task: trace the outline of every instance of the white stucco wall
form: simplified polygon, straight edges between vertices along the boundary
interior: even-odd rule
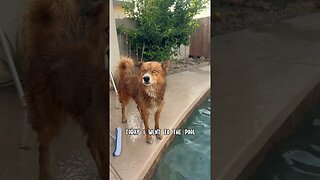
[[[109,31],[110,33],[110,56],[109,65],[110,71],[114,73],[117,65],[120,59],[120,54],[118,40],[117,36],[115,19],[114,15],[113,6],[113,1],[111,0],[110,3],[110,14],[109,18],[110,26],[109,25],[110,29]]]
[[[207,1],[209,2],[206,4],[206,9],[204,9],[204,10],[200,12],[201,13],[197,15],[196,14],[195,19],[204,18],[202,17],[207,17],[211,16],[211,1]]]

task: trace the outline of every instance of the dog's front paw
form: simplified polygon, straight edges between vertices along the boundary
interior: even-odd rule
[[[163,136],[160,134],[156,134],[156,138],[160,140],[161,140]]]
[[[155,141],[153,140],[151,135],[147,135],[146,138],[146,142],[149,144],[151,144]]]
[[[127,121],[127,119],[126,118],[122,118],[122,123],[126,123]]]

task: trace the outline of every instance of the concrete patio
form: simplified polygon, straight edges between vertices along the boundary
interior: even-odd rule
[[[113,180],[128,179],[135,180],[148,179],[152,176],[152,172],[156,166],[156,161],[159,160],[159,156],[174,136],[163,135],[162,141],[154,138],[153,144],[146,144],[144,135],[136,136],[136,137],[127,135],[124,133],[125,129],[140,126],[138,127],[143,128],[135,105],[132,100],[127,111],[129,121],[125,124],[121,123],[121,110],[117,99],[113,90],[110,95],[110,106],[111,110],[110,115],[110,131],[114,136],[116,127],[121,127],[123,132],[122,135],[122,149],[121,154],[118,158],[111,155],[114,150],[114,141],[110,140],[110,178]],[[180,126],[180,124],[188,114],[203,97],[207,95],[210,89],[210,66],[206,66],[193,71],[187,71],[167,76],[167,88],[165,96],[165,104],[162,112],[160,116],[160,127],[163,128],[174,129]],[[150,127],[154,128],[154,120],[152,116],[150,120]],[[129,120],[133,118],[135,122]],[[138,122],[138,125],[133,123]]]
[[[213,41],[213,55],[214,59],[213,66],[213,104],[214,108],[213,137],[213,174],[213,179],[219,180],[246,179],[246,176],[238,176],[245,174],[248,166],[259,152],[279,128],[312,90],[319,96],[319,88],[315,89],[320,80],[320,13],[310,14],[278,23],[215,37]],[[317,97],[312,93],[311,99]]]
[[[23,109],[14,86],[0,87],[0,137],[1,141],[0,150],[0,179],[20,180],[21,179],[37,179],[38,175],[38,146],[36,140],[37,136],[29,125],[27,140],[28,147],[24,150],[19,149],[21,134],[22,123],[24,119]],[[53,177],[58,180],[67,180],[75,179],[88,180],[99,179],[97,170],[86,144],[86,139],[82,134],[79,126],[70,121],[61,128],[61,133],[53,142],[51,149],[51,167]],[[166,104],[162,113],[160,123],[161,127],[172,128],[176,128],[194,106],[208,91],[210,87],[210,66],[206,66],[195,71],[188,71],[168,76],[168,84],[166,96]],[[160,151],[169,139],[166,135],[161,141],[157,140],[152,145],[145,143],[145,139],[141,136],[134,142],[130,141],[129,137],[123,134],[122,151],[120,157],[114,157],[110,154],[111,158],[110,171],[111,179],[140,179],[144,177],[157,157]],[[127,124],[122,124],[119,116],[116,112],[115,105],[116,100],[113,90],[111,93],[111,102],[110,129],[113,135],[116,127],[122,126],[123,130],[127,127]],[[110,153],[114,151],[114,143],[110,138]],[[24,152],[22,160],[21,158],[21,152]]]

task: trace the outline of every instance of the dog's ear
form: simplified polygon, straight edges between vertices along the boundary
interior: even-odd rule
[[[135,66],[137,68],[135,69],[140,69],[140,68],[143,63],[143,61],[138,61],[140,62],[137,62]]]
[[[162,67],[167,74],[169,70],[171,65],[171,60],[166,60],[166,61],[162,63]]]

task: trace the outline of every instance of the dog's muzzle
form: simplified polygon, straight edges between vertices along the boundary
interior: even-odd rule
[[[152,80],[150,76],[151,75],[145,74],[142,79],[143,83],[143,84],[148,86],[152,84]]]

